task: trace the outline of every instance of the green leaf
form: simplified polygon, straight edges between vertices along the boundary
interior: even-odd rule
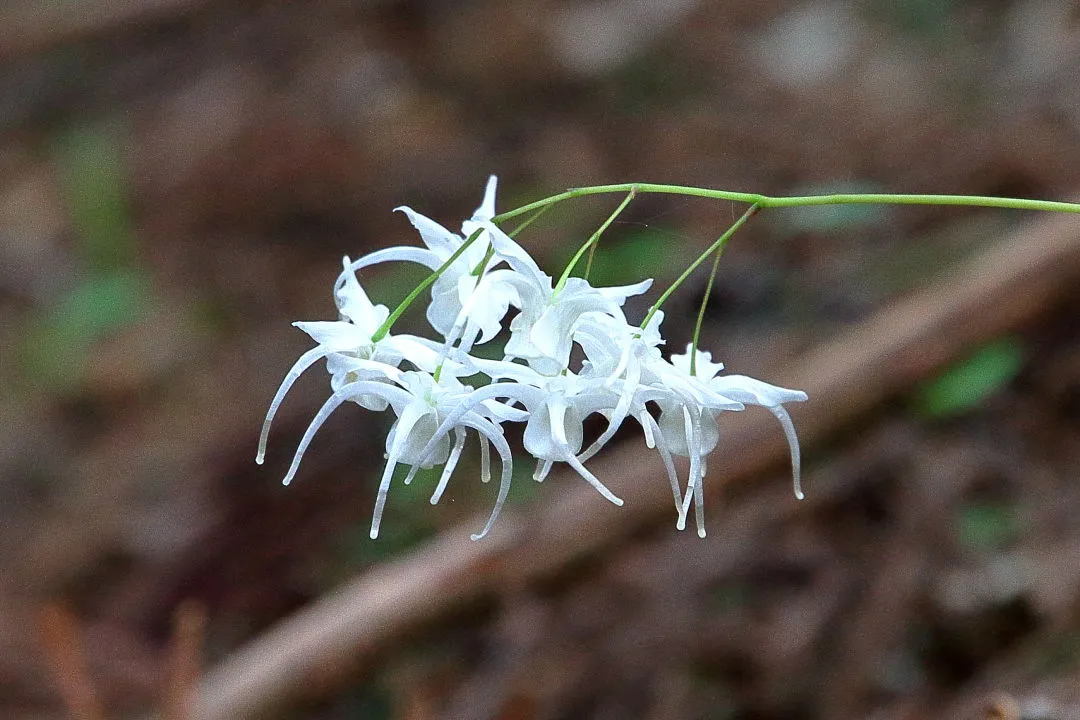
[[[150,283],[144,274],[136,271],[125,271],[87,278],[73,289],[25,336],[22,354],[28,374],[36,379],[64,387],[76,385],[80,379],[93,344],[109,334],[140,319],[149,303]]]
[[[1011,506],[1000,503],[973,503],[960,508],[956,526],[959,543],[972,550],[989,551],[998,550],[1015,541],[1019,534],[1019,522],[1015,511]]]
[[[87,279],[68,294],[54,312],[50,320],[54,327],[69,337],[83,337],[90,340],[95,340],[140,318],[148,302],[150,291],[150,281],[139,271],[122,271]]]
[[[989,343],[964,360],[951,367],[935,379],[924,385],[917,391],[914,400],[915,410],[920,414],[931,417],[946,417],[958,415],[976,407],[1007,384],[1018,374],[1024,363],[1024,349],[1020,341],[1013,337],[1005,337]]]
[[[57,140],[55,157],[64,181],[65,193],[75,236],[86,266],[93,271],[113,271],[127,266],[133,261],[134,243],[130,227],[127,172],[123,161],[125,142],[122,132],[107,126],[74,128]]]

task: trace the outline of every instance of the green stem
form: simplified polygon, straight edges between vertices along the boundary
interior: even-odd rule
[[[587,254],[585,269],[583,273],[583,277],[587,282],[590,276],[595,253],[598,243],[594,243],[589,249],[588,256]]]
[[[477,228],[464,242],[443,264],[420,283],[398,306],[388,317],[372,336],[372,342],[378,342],[386,336],[393,325],[421,293],[437,280],[448,267],[453,264],[476,239],[484,232],[484,228]]]
[[[664,292],[649,310],[640,326],[644,330],[649,324],[655,314],[663,304],[690,275],[700,265],[713,253],[722,251],[728,240],[736,232],[759,210],[758,204],[752,204],[734,224],[705,251],[687,267],[684,271]]]
[[[712,268],[704,293],[697,317],[692,338],[692,351],[690,365],[690,373],[692,376],[696,375],[696,360],[700,334],[709,298],[711,294],[718,268],[720,258],[723,252],[723,245],[716,250]]]
[[[500,222],[568,199],[592,195],[627,192],[672,194],[726,200],[751,204],[763,208],[796,207],[847,204],[938,205],[988,207],[1025,210],[1080,213],[1080,203],[983,196],[957,195],[872,193],[868,194],[838,194],[784,197],[664,184],[641,183],[617,184],[575,188],[523,206],[496,216],[493,221]]]
[[[553,207],[554,207],[554,203],[544,206],[532,215],[511,231],[507,233],[509,237],[514,238],[541,216]]]
[[[478,278],[483,275],[487,265],[494,256],[496,250],[490,244],[484,256],[478,265],[472,270],[471,275]]]
[[[636,192],[632,187],[622,202],[584,244],[577,251],[562,273],[554,289],[554,295],[558,294],[565,285],[571,273],[586,251],[595,246],[603,232],[610,226],[635,197]]]

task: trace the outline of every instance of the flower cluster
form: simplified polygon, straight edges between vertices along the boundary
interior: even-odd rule
[[[799,446],[784,403],[807,400],[806,394],[738,375],[720,375],[723,366],[692,345],[667,359],[660,353],[663,313],[654,307],[640,326],[629,324],[622,308],[627,298],[647,292],[653,281],[618,287],[597,287],[567,273],[556,281],[542,270],[526,251],[494,223],[496,178],[491,177],[482,203],[458,235],[408,207],[398,207],[419,233],[425,247],[395,247],[376,251],[353,262],[347,257],[333,290],[339,321],[294,323],[317,343],[288,372],[272,402],[261,433],[257,461],[262,463],[271,422],[282,400],[300,374],[324,357],[333,391],[304,434],[283,482],[290,483],[312,438],[329,415],[346,400],[378,412],[390,408],[396,416],[385,442],[387,462],[381,477],[370,535],[376,538],[394,470],[400,463],[411,467],[404,481],[410,483],[418,469],[445,465],[430,501],[435,504],[443,493],[471,433],[480,439],[482,482],[491,480],[491,446],[502,462],[496,503],[477,540],[489,532],[505,501],[511,481],[512,453],[503,433],[504,422],[524,422],[523,446],[537,461],[534,479],[543,480],[555,463],[565,463],[616,506],[623,502],[584,464],[608,442],[626,419],[633,418],[641,427],[647,445],[659,451],[668,475],[681,530],[693,504],[698,534],[705,537],[702,483],[706,473],[706,458],[718,443],[717,415],[755,405],[766,407],[779,419],[790,446],[796,494],[799,498]],[[376,264],[397,261],[417,263],[430,269],[431,300],[425,316],[441,340],[388,332],[394,318],[386,306],[373,304],[357,279],[357,272]],[[514,308],[502,361],[470,355],[473,348],[496,339]],[[583,420],[596,412],[607,418],[607,429],[583,450]],[[672,457],[689,457],[689,478],[681,485]],[[573,346],[578,346],[585,359],[571,368]]]

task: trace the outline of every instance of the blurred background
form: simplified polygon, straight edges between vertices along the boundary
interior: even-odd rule
[[[8,0],[0,9],[0,717],[137,717],[160,707],[170,681],[170,629],[177,607],[195,607],[207,673],[261,633],[351,580],[473,531],[494,490],[472,481],[479,461],[469,451],[441,505],[428,505],[426,484],[392,490],[380,539],[366,538],[388,418],[345,407],[320,432],[291,488],[278,482],[307,423],[329,390],[320,368],[296,385],[275,425],[266,466],[252,462],[263,414],[284,373],[310,343],[290,321],[336,319],[330,290],[342,257],[418,240],[395,206],[407,204],[455,229],[479,202],[487,175],[500,175],[500,211],[578,185],[637,181],[687,184],[780,195],[840,191],[938,192],[1071,199],[1080,187],[1080,6],[1073,0],[755,0],[356,0],[349,2],[190,0]],[[711,502],[708,540],[676,532],[670,507],[606,540],[582,528],[566,563],[448,604],[345,663],[254,718],[1057,718],[1080,717],[1080,343],[1076,292],[1039,294],[1037,275],[1025,287],[1040,298],[1021,320],[921,369],[903,388],[819,431],[804,449],[808,502],[796,506],[783,465]],[[709,301],[703,344],[732,370],[779,383],[783,368],[922,291],[1016,232],[1041,242],[1033,214],[952,208],[839,207],[762,214],[731,242]],[[593,280],[610,285],[653,276],[661,289],[739,213],[730,203],[644,195],[605,236]],[[618,202],[604,196],[562,204],[519,238],[554,273]],[[581,481],[562,474],[537,487],[522,464],[511,501],[521,518],[566,497]],[[701,274],[666,305],[669,349],[687,343],[707,279]],[[363,278],[372,297],[393,307],[421,277],[412,267],[383,266]],[[608,469],[642,443],[633,431],[609,452]],[[79,710],[80,686],[82,661],[97,699]],[[607,512],[599,496],[587,496],[572,512]],[[664,486],[660,463],[642,468],[633,470]],[[639,318],[658,290],[627,311]],[[402,321],[422,332],[422,313]]]

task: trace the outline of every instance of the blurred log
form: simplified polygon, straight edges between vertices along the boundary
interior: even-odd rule
[[[165,23],[186,17],[212,4],[210,0],[84,0],[72,3],[47,0],[31,0],[27,2],[0,4],[0,25],[4,30],[0,37],[0,60],[47,51],[69,43],[80,42],[102,36],[112,32],[155,23]]]
[[[51,664],[54,677],[65,705],[73,720],[102,720],[105,716],[102,705],[88,672],[86,658],[83,650],[78,620],[70,609],[57,603],[42,608],[39,618],[43,649]]]
[[[201,658],[206,621],[206,609],[196,602],[189,601],[182,604],[174,611],[172,636],[169,651],[169,663],[163,702],[163,720],[188,720],[192,717],[191,707],[200,674]]]
[[[202,4],[202,0],[117,0],[71,3],[60,3],[38,0],[30,3],[9,3],[0,9],[0,27],[5,28],[0,40],[0,59],[47,50],[67,42],[78,41],[133,23],[167,20]]]
[[[460,604],[517,583],[544,576],[573,559],[619,540],[643,525],[668,516],[674,527],[672,500],[658,456],[638,444],[594,460],[591,468],[628,502],[622,510],[609,505],[586,486],[566,494],[556,502],[504,513],[489,539],[472,543],[467,535],[482,524],[481,519],[438,538],[404,558],[378,566],[282,622],[235,653],[207,675],[200,688],[195,717],[204,720],[251,718],[316,688],[324,692],[347,676],[366,655],[404,632]],[[1020,326],[1074,287],[1080,272],[1080,218],[1053,215],[1040,219],[978,256],[945,281],[899,301],[811,353],[770,381],[808,391],[810,402],[790,408],[804,443],[809,445],[961,356],[970,346]],[[773,417],[763,411],[724,415],[720,446],[713,454],[706,492],[715,497],[726,483],[744,482],[763,471],[786,463],[787,448]]]

